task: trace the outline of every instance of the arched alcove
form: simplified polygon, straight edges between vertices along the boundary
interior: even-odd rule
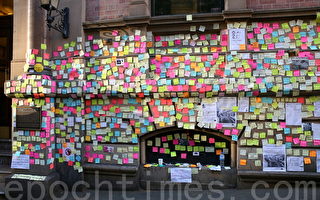
[[[224,135],[220,132],[208,129],[194,129],[194,130],[172,127],[158,130],[148,133],[140,137],[141,161],[140,159],[141,164],[152,163],[158,163],[158,159],[162,158],[164,163],[169,163],[173,164],[178,163],[188,163],[193,164],[200,163],[203,165],[219,165],[220,161],[219,157],[222,151],[225,157],[225,166],[235,167],[236,151],[236,146],[234,141],[232,141],[230,137]],[[171,152],[175,152],[173,156]]]

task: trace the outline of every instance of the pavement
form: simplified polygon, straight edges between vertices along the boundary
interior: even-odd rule
[[[118,191],[110,192],[104,191],[96,192],[92,190],[76,194],[79,196],[73,196],[70,193],[67,199],[70,200],[77,200],[85,197],[84,199],[97,200],[320,200],[320,188],[316,188],[315,190],[309,189],[305,190],[301,188],[300,189],[288,188],[277,188],[275,189],[258,189],[254,190],[248,189],[225,189],[203,190],[179,190],[167,191],[169,190],[161,191],[147,191],[143,190],[137,191],[128,191],[124,192]],[[88,199],[84,196],[87,195]]]
[[[67,191],[52,194],[55,196],[51,199],[68,200],[320,200],[320,186],[312,187],[302,187],[304,186],[297,187],[284,184],[280,187],[267,188],[257,187],[260,189],[216,189],[204,190],[192,187],[188,188],[184,188],[181,190],[153,190],[149,191],[145,190],[131,191],[116,191],[96,190],[86,190],[81,192],[73,193],[67,190]],[[4,195],[0,195],[0,200],[4,200],[7,199]],[[40,199],[35,197],[30,199]]]

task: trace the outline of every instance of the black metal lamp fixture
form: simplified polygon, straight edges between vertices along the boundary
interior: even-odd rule
[[[64,39],[69,37],[69,9],[70,8],[66,7],[61,10],[58,9],[58,7],[60,0],[40,0],[41,6],[43,9],[47,10],[47,19],[46,17],[47,25],[50,31],[51,28],[58,31],[62,33]],[[60,17],[56,23],[54,25],[53,22],[54,22],[56,17]],[[58,14],[53,16],[52,13],[53,11],[57,13]]]

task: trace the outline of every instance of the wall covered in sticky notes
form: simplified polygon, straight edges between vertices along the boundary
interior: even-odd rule
[[[67,162],[80,172],[82,162],[101,164],[137,164],[140,152],[139,146],[139,137],[160,129],[174,127],[183,130],[193,130],[204,128],[217,131],[239,144],[237,165],[239,170],[265,170],[264,148],[268,145],[285,148],[284,154],[268,157],[279,161],[280,165],[292,166],[286,170],[313,171],[320,172],[318,151],[320,144],[320,126],[318,122],[320,115],[320,78],[319,25],[313,20],[292,20],[285,22],[255,22],[248,24],[244,22],[228,23],[227,28],[235,32],[240,28],[239,43],[232,42],[234,50],[230,51],[228,30],[213,31],[194,26],[190,27],[190,32],[175,34],[161,35],[135,30],[132,35],[120,34],[118,30],[113,31],[111,40],[96,38],[91,35],[57,47],[51,55],[42,50],[34,49],[28,52],[28,60],[25,71],[33,74],[24,75],[5,83],[5,95],[15,98],[14,105],[36,105],[41,107],[43,124],[41,131],[24,131],[14,132],[14,153],[30,153],[42,149],[50,148],[47,161],[42,155],[30,161],[34,165],[49,165],[53,167],[52,159],[56,158],[60,162]],[[160,145],[172,140],[168,134],[150,141],[155,144],[145,146],[152,155],[163,154],[171,158],[179,157],[182,161],[190,157],[187,146],[172,143],[169,149]],[[51,76],[33,73],[39,64],[51,70]],[[304,168],[292,168],[294,162],[303,164]],[[32,140],[37,140],[39,146],[26,145]],[[80,151],[86,149],[84,159]],[[49,154],[54,148],[58,149],[56,153]],[[57,144],[49,147],[55,140]]]
[[[41,174],[45,175],[49,174],[50,170],[54,169],[55,165],[55,145],[54,120],[55,99],[47,97],[43,99],[34,99],[30,98],[26,99],[18,99],[14,98],[12,102],[13,112],[13,125],[14,129],[12,133],[12,155],[18,157],[21,155],[27,155],[29,162],[29,172]],[[15,128],[16,122],[16,106],[29,106],[36,107],[40,108],[41,112],[41,130],[21,130]]]

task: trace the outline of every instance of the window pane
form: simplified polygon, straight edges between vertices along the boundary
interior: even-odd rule
[[[186,14],[201,13],[221,12],[223,9],[224,5],[224,1],[222,0],[153,0],[152,3],[152,10],[153,16],[164,15]]]

